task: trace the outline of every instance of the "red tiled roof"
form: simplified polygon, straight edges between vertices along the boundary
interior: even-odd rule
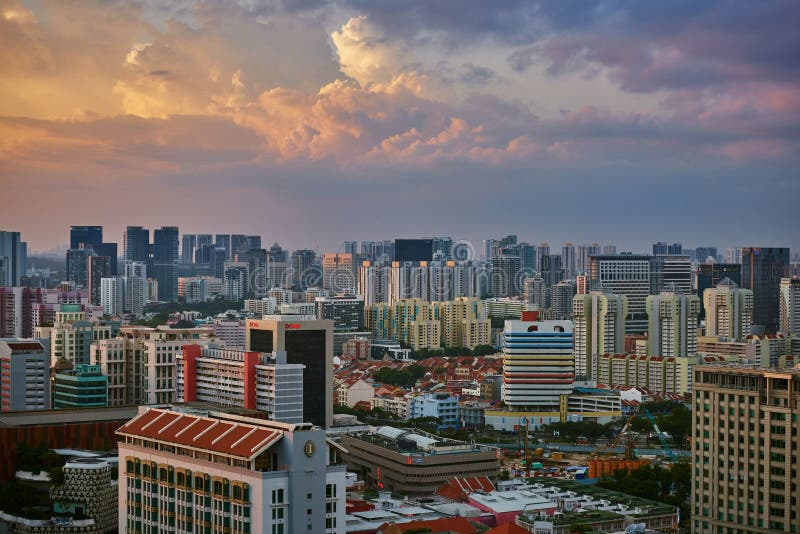
[[[495,486],[489,478],[485,476],[479,477],[454,477],[450,479],[437,489],[436,493],[445,498],[456,501],[465,501],[469,494],[476,492],[483,492],[487,493],[495,490]]]
[[[283,434],[280,430],[261,427],[246,423],[232,422],[158,409],[148,409],[118,429],[117,434],[151,439],[186,447],[202,449],[243,458],[252,459],[279,440]]]

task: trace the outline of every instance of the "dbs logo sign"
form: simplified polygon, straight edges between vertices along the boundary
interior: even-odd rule
[[[252,327],[259,327],[259,323],[254,321],[250,321],[252,322],[249,322],[249,326]]]
[[[285,330],[294,329],[300,329],[301,327],[301,325],[297,323],[289,323],[285,324]]]

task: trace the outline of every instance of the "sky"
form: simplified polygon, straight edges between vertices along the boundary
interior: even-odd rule
[[[188,233],[257,233],[284,246],[337,250],[343,241],[441,235],[474,241],[514,233],[527,241],[616,243],[620,249],[644,251],[655,241],[679,241],[688,246],[784,245],[800,250],[800,3],[793,1],[671,1],[371,0],[173,1],[0,0],[0,229],[21,231],[31,250],[43,251],[67,244],[69,224],[101,224],[108,240],[119,240],[126,225],[176,225]]]

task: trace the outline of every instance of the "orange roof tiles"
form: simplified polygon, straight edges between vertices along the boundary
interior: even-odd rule
[[[250,424],[231,421],[227,421],[158,409],[149,409],[128,422],[117,431],[118,434],[160,441],[180,446],[206,450],[213,452],[251,459],[279,440],[284,435],[280,430],[261,427]]]

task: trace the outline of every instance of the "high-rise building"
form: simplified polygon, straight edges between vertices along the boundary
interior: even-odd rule
[[[0,287],[21,286],[21,277],[25,276],[27,268],[27,243],[23,242],[19,232],[0,231]]]
[[[121,277],[123,296],[123,312],[135,315],[142,315],[147,301],[146,296],[146,278],[138,276],[125,276]]]
[[[276,242],[267,252],[267,279],[270,288],[276,287],[289,289],[293,286],[291,274],[289,271],[289,258],[288,251],[284,249]]]
[[[692,275],[691,262],[689,256],[675,255],[658,255],[650,258],[651,266],[651,275],[655,286],[650,288],[652,292],[667,291],[685,294],[692,294]]]
[[[440,325],[440,340],[443,347],[464,347],[472,349],[479,345],[491,345],[491,322],[486,311],[485,302],[476,298],[461,297],[453,300],[432,303],[432,316],[434,320],[438,318]]]
[[[43,340],[35,339],[5,338],[0,340],[0,412],[30,410],[42,410],[49,409],[51,404],[49,371],[50,367],[50,360],[49,351]]]
[[[651,295],[646,298],[646,306],[648,318],[648,355],[667,357],[682,357],[695,356],[697,352],[697,334],[700,300],[697,296],[670,292],[662,292],[658,295]]]
[[[562,248],[561,256],[562,268],[564,269],[566,277],[573,277],[577,274],[575,248],[572,243],[565,243]]]
[[[89,283],[89,257],[92,256],[92,249],[69,249],[66,254],[66,258],[67,280],[74,282],[77,287],[82,288],[87,288]]]
[[[224,348],[213,344],[208,346],[188,345],[176,356],[176,392],[177,402],[201,401],[225,406],[266,412],[268,419],[293,424],[303,424],[303,364],[286,364],[286,358],[284,353],[269,354]]]
[[[800,336],[800,280],[796,276],[791,278],[782,278],[780,289],[780,331],[787,336]]]
[[[604,255],[613,255],[617,254],[617,249],[616,245],[612,245],[608,244],[610,245],[603,245],[601,248],[600,253]]]
[[[696,247],[695,252],[695,258],[697,262],[701,263],[705,263],[709,261],[709,258],[713,262],[718,262],[718,252],[716,247]]]
[[[227,300],[236,301],[242,300],[248,295],[249,289],[248,283],[249,279],[249,268],[247,263],[241,262],[225,262],[226,267],[223,277],[223,295]]]
[[[715,337],[722,337],[729,341],[742,341],[751,334],[753,311],[753,296],[752,291],[740,288],[736,283],[727,277],[718,283],[716,287],[708,289],[703,293],[703,300],[705,312],[706,336]]]
[[[103,226],[71,226],[70,231],[70,249],[91,248],[95,245],[103,242]]]
[[[357,293],[364,297],[365,306],[372,306],[378,303],[387,301],[388,277],[388,273],[389,269],[380,265],[376,266],[373,262],[364,260],[359,268]]]
[[[659,255],[683,255],[683,250],[682,245],[678,243],[669,244],[664,242],[659,242],[652,245],[652,252],[654,256]]]
[[[195,253],[197,246],[197,236],[194,234],[184,234],[181,239],[181,264],[189,264],[194,263]]]
[[[411,299],[399,299],[392,303],[384,304],[376,304],[365,311],[365,327],[371,331],[376,339],[390,339],[404,343],[413,350],[439,348],[441,344],[441,323],[435,315],[435,307],[423,299],[415,298]]]
[[[396,239],[394,243],[394,260],[400,262],[408,262],[431,261],[433,258],[433,239]]]
[[[100,294],[101,292],[100,304],[103,308],[104,315],[112,316],[123,313],[124,309],[124,294],[123,279],[126,277],[105,277],[101,279]]]
[[[699,298],[704,299],[704,293],[707,289],[715,287],[724,279],[729,279],[736,284],[741,286],[741,264],[713,263],[700,263],[697,267],[694,287]],[[705,310],[701,310],[701,319],[705,318]]]
[[[570,280],[563,280],[552,286],[550,293],[550,309],[551,313],[550,318],[561,320],[568,319],[572,319],[572,300],[576,293],[576,285],[574,281]]]
[[[454,259],[452,253],[453,241],[452,237],[432,237],[432,253],[434,254],[441,253],[443,260],[448,261]]]
[[[140,226],[128,226],[124,235],[124,258],[126,262],[138,262],[149,263],[150,259],[150,231]]]
[[[246,350],[267,353],[286,351],[288,364],[304,364],[303,380],[304,384],[303,405],[303,420],[328,428],[332,425],[333,415],[333,322],[329,320],[311,320],[303,317],[287,316],[276,316],[270,319],[247,320],[247,337]]]
[[[598,255],[590,256],[588,267],[589,283],[590,289],[605,290],[617,295],[624,295],[628,302],[628,316],[626,320],[626,333],[644,333],[647,329],[647,314],[645,302],[648,295],[655,291],[655,280],[651,280],[651,257],[646,255],[619,254],[621,255]]]
[[[110,258],[105,256],[91,255],[88,258],[87,267],[88,271],[87,276],[89,297],[91,305],[101,305],[101,279],[112,276],[110,262]]]
[[[138,415],[117,431],[120,464],[119,497],[119,533],[141,533],[143,524],[154,532],[195,533],[198,529],[219,532],[344,534],[346,530],[345,510],[346,470],[345,465],[333,465],[325,431],[306,424],[289,424],[216,412],[204,417],[187,412],[143,408]],[[148,506],[136,506],[143,501]]]
[[[153,277],[158,281],[158,297],[160,301],[171,302],[177,301],[177,266],[179,255],[178,227],[161,227],[153,231]]]
[[[623,295],[616,295],[592,290],[589,294],[577,295],[572,300],[572,312],[574,324],[574,341],[575,377],[576,381],[597,381],[598,358],[605,353],[616,354],[624,353],[625,333],[625,324],[627,313],[627,298]]]
[[[354,272],[353,255],[345,253],[325,253],[323,256],[322,266],[323,274],[323,283],[322,287],[337,292],[353,292],[356,286]]]
[[[579,273],[588,274],[590,267],[590,258],[591,256],[600,254],[600,248],[599,244],[595,243],[593,244],[582,244],[577,247],[576,254],[576,271]]]
[[[213,236],[212,234],[197,234],[196,239],[196,248],[207,247],[211,247],[214,245]]]
[[[499,298],[518,296],[522,293],[522,288],[519,283],[520,265],[520,260],[519,256],[504,256],[493,257],[490,261],[491,275],[491,293],[492,297]]]
[[[343,294],[330,297],[316,297],[317,318],[322,319],[327,319],[333,321],[333,326],[334,332],[360,332],[364,330],[364,297],[361,295],[345,295]]]
[[[574,373],[572,350],[573,342],[573,325],[571,321],[523,321],[510,320],[505,322],[503,337],[503,374],[504,378],[503,401],[511,410],[558,412],[568,395],[572,392]],[[530,312],[535,320],[537,312]]]
[[[228,234],[215,234],[215,247],[221,248],[225,250],[225,261],[229,260],[231,257],[231,236]]]
[[[232,234],[230,237],[230,244],[231,246],[230,255],[232,259],[236,253],[239,252],[248,250],[248,241],[247,236],[240,234]]]
[[[800,532],[800,492],[798,488],[797,460],[800,455],[800,370],[771,370],[706,365],[695,367],[692,408],[692,534]]]
[[[316,271],[312,273],[311,270],[315,262],[316,254],[313,250],[307,249],[298,249],[291,253],[291,264],[293,285],[298,286],[300,289],[316,285],[317,286],[321,285],[321,279],[314,282],[310,279],[315,277],[318,273]]]
[[[747,247],[742,249],[741,261],[742,265],[742,278],[741,287],[753,291],[754,308],[753,317],[754,333],[775,333],[778,329],[780,317],[779,304],[779,291],[781,278],[789,277],[789,269],[790,261],[788,248],[769,248]]]
[[[546,286],[551,287],[564,279],[564,272],[562,265],[561,256],[554,254],[539,255],[539,269],[540,275],[543,279]]]

